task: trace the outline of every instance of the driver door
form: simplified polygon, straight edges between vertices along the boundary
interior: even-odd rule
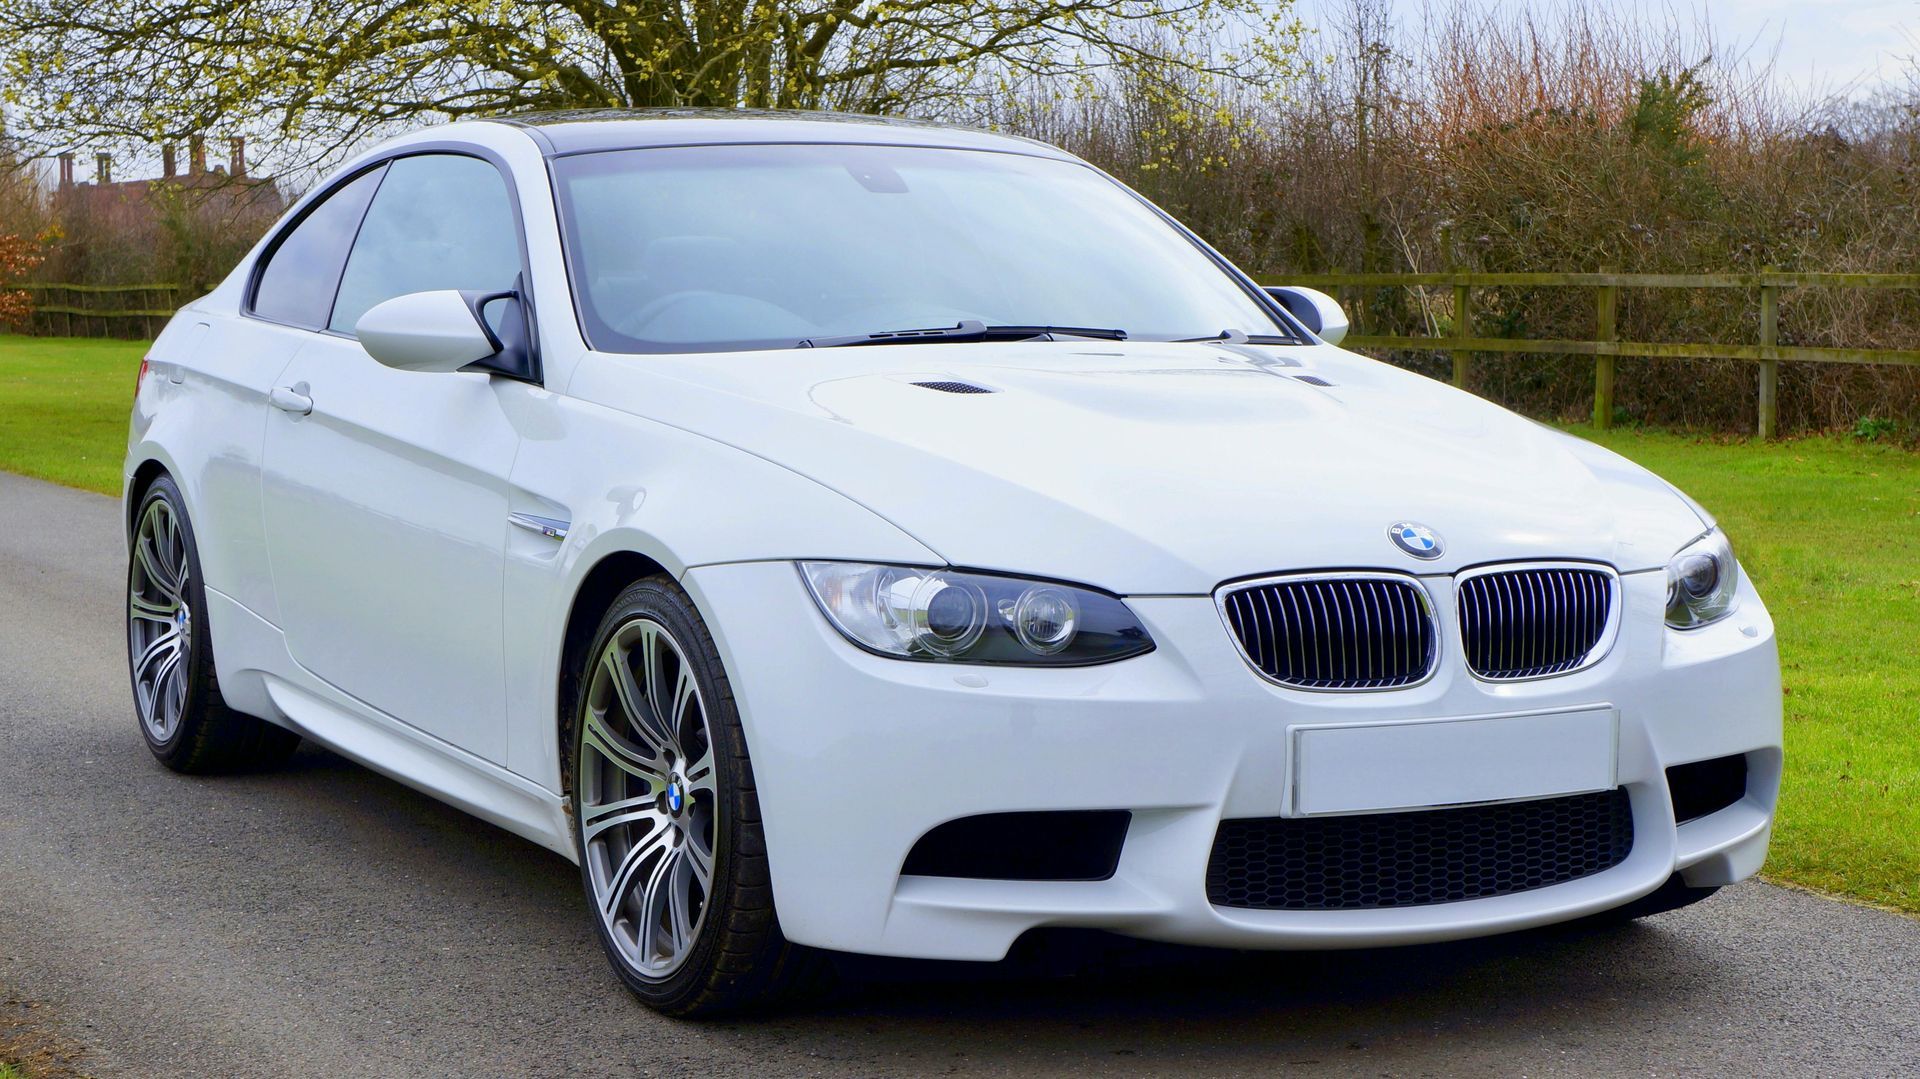
[[[529,386],[480,372],[424,373],[390,369],[371,358],[352,335],[359,317],[375,304],[402,294],[439,289],[511,290],[522,270],[521,241],[508,186],[493,164],[475,157],[427,153],[390,162],[354,239],[325,326],[310,337],[277,383],[264,448],[264,524],[278,607],[289,652],[303,668],[360,702],[486,760],[506,763],[502,605],[508,476],[519,442],[506,410]]]

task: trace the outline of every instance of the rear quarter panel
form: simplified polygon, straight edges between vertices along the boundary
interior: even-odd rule
[[[300,331],[191,306],[177,314],[156,341],[149,355],[150,367],[134,402],[125,470],[129,520],[133,512],[131,480],[144,463],[159,462],[183,492],[199,549],[206,585],[225,594],[272,622],[277,618],[260,513],[260,462],[267,408],[266,395],[300,343]]]

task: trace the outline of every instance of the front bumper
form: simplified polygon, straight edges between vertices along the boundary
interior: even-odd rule
[[[1765,856],[1778,786],[1781,736],[1780,683],[1771,618],[1744,578],[1739,612],[1715,626],[1679,634],[1664,629],[1664,575],[1646,572],[1622,576],[1623,626],[1609,654],[1592,668],[1555,678],[1497,685],[1472,678],[1458,655],[1450,578],[1427,578],[1444,639],[1438,674],[1422,685],[1381,693],[1307,693],[1265,683],[1242,661],[1211,597],[1129,598],[1158,646],[1151,654],[1097,668],[1041,670],[908,662],[869,655],[844,641],[821,616],[788,562],[698,566],[683,581],[715,633],[751,748],[781,929],[794,942],[850,952],[949,959],[998,960],[1022,932],[1041,926],[1095,927],[1155,940],[1248,948],[1311,949],[1418,943],[1522,929],[1609,909],[1649,893],[1678,871],[1693,886],[1727,884],[1757,872]],[[1303,727],[1545,712],[1609,705],[1618,715],[1616,779],[1631,801],[1635,840],[1625,861],[1590,876],[1529,891],[1426,906],[1330,911],[1267,911],[1213,906],[1204,882],[1219,821],[1288,815],[1291,731]],[[1016,881],[901,875],[914,843],[939,824],[979,813],[1127,809],[1133,815],[1117,870],[1104,881]],[[1675,827],[1664,771],[1669,765],[1746,753],[1747,796],[1725,809]]]

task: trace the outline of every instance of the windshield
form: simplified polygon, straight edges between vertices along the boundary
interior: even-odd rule
[[[1119,331],[1129,338],[1170,340],[1221,336],[1223,330],[1293,341],[1297,335],[1175,227],[1118,185],[1080,163],[1005,153],[911,147],[800,144],[699,146],[602,152],[558,159],[554,168],[570,268],[591,347],[608,352],[679,352],[791,347],[835,338],[977,323],[986,327],[1075,327]],[[944,339],[957,341],[995,339],[965,332]]]

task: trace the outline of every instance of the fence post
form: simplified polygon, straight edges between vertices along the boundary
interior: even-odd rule
[[[1610,429],[1613,412],[1616,368],[1614,356],[1602,354],[1595,357],[1595,387],[1593,407],[1593,427],[1601,430]],[[1596,340],[1607,342],[1617,341],[1617,313],[1618,285],[1607,284],[1598,287],[1596,313]]]
[[[1778,359],[1770,357],[1760,360],[1758,379],[1758,415],[1757,434],[1762,441],[1776,438],[1778,421]],[[1760,290],[1760,343],[1763,348],[1770,349],[1778,344],[1778,301],[1779,285],[1763,284]]]
[[[1455,313],[1453,327],[1453,336],[1460,339],[1472,338],[1473,334],[1473,315],[1471,305],[1471,288],[1463,282],[1453,285]],[[1452,386],[1465,389],[1468,383],[1471,354],[1455,348],[1452,353]]]

